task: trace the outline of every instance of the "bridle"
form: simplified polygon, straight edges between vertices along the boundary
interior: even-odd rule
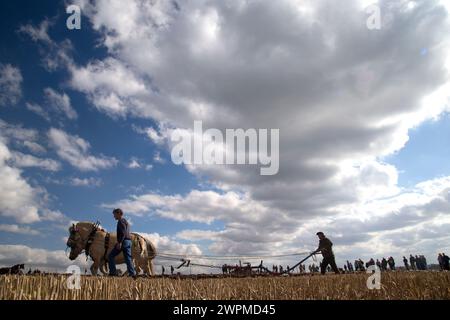
[[[81,242],[81,246],[82,248],[78,254],[78,255],[82,253],[84,251],[86,255],[86,259],[88,259],[89,255],[89,250],[94,240],[96,233],[99,229],[100,222],[99,224],[98,220],[93,226],[93,227],[87,238],[88,239],[83,239],[77,225],[73,224],[72,223],[72,227],[69,228],[70,235],[67,241],[66,245],[73,250],[74,249],[78,246],[79,242]],[[75,239],[77,235],[81,241],[79,241]]]

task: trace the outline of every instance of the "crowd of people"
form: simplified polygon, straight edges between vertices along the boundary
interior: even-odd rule
[[[376,261],[372,258],[365,262],[361,259],[356,259],[353,264],[348,259],[342,268],[339,268],[340,272],[345,273],[349,273],[357,271],[366,271],[371,266],[375,265],[382,271],[394,271],[398,269],[394,258],[391,256],[387,258],[383,257],[381,260],[377,259]],[[426,259],[424,255],[414,255],[410,254],[409,259],[404,256],[403,259],[403,270],[428,270],[429,267]],[[317,264],[314,263],[307,265],[300,265],[297,270],[292,272],[305,273],[307,269],[311,273],[319,273],[321,269],[321,263]],[[450,264],[449,266],[450,258],[444,253],[439,253],[438,257],[439,267],[441,271],[450,270]],[[281,273],[286,269],[281,266],[273,265],[272,270],[275,273]],[[331,272],[333,271],[331,266],[327,266],[326,271]]]
[[[347,260],[345,265],[343,269],[345,272],[364,271],[371,266],[375,265],[382,271],[395,271],[397,267],[394,259],[392,256],[388,258],[383,257],[380,262],[379,258],[376,261],[372,258],[368,261],[364,263],[364,261],[360,259],[355,260],[353,264]],[[424,255],[414,255],[410,254],[409,259],[403,255],[403,264],[405,270],[428,270],[428,264],[426,259]],[[444,253],[439,253],[438,259],[440,270],[450,270],[449,262],[450,258]]]
[[[440,268],[440,270],[450,270],[450,257],[448,256],[444,253],[439,253],[438,256],[438,260]]]

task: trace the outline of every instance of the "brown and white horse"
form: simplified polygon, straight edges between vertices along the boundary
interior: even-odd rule
[[[69,229],[70,234],[66,245],[71,248],[69,259],[74,261],[84,250],[86,255],[92,257],[93,263],[90,268],[92,275],[97,275],[98,269],[104,274],[107,274],[105,268],[109,254],[113,248],[117,241],[117,237],[115,233],[108,233],[96,224],[89,222],[80,222],[72,225]],[[154,275],[153,259],[156,255],[156,248],[150,241],[135,233],[132,233],[132,256],[137,272],[143,271],[146,275]],[[121,264],[126,262],[122,253],[121,253],[115,257],[116,264]]]

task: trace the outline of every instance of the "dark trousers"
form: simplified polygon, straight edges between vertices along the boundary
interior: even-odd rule
[[[137,275],[136,274],[132,261],[131,248],[132,244],[131,240],[125,239],[127,240],[123,240],[121,250],[117,250],[116,246],[113,248],[108,257],[109,269],[110,275],[117,275],[117,273],[115,261],[115,257],[122,252],[127,266],[128,274],[131,276]]]
[[[329,256],[323,257],[322,263],[321,266],[321,274],[325,274],[327,266],[330,265],[333,271],[337,274],[339,274],[339,272],[338,268],[336,264],[334,254],[333,256]]]

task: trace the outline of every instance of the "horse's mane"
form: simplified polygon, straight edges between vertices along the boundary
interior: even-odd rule
[[[75,224],[77,225],[81,224],[85,225],[89,225],[93,226],[97,224],[96,223],[89,221],[80,221]],[[104,228],[99,224],[97,227],[97,229],[98,231],[107,232],[105,228]]]

